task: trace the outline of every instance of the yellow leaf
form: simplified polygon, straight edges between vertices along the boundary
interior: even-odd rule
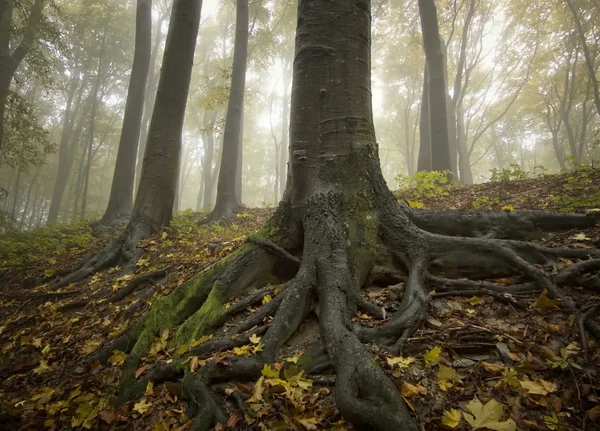
[[[455,383],[462,383],[462,381],[454,369],[445,366],[441,364],[437,374],[437,380],[441,390],[446,391],[451,388],[454,387]]]
[[[83,353],[87,355],[88,355],[96,351],[100,345],[99,341],[88,340],[84,345],[82,349]]]
[[[422,202],[407,200],[409,207],[416,208],[422,208],[424,207],[424,203]]]
[[[55,392],[55,390],[49,387],[44,387],[38,392],[34,395],[31,397],[32,401],[37,401],[39,405],[40,404],[47,404],[50,400]]]
[[[504,371],[504,366],[485,362],[481,363],[485,370],[493,374],[502,374]]]
[[[544,396],[557,390],[557,385],[551,382],[543,380],[532,381],[528,380],[520,381],[521,387],[529,394],[536,395],[540,395]]]
[[[253,346],[252,351],[253,354],[255,354],[259,352],[263,351],[264,347],[264,345],[263,343],[259,343],[258,345]]]
[[[427,395],[428,391],[425,387],[419,385],[417,386],[404,382],[403,383],[401,391],[402,396],[409,398],[416,395]]]
[[[245,345],[243,346],[239,347],[235,347],[234,346],[233,351],[236,356],[246,356],[250,354],[252,347],[251,345]]]
[[[153,394],[153,390],[154,384],[152,381],[148,381],[144,394],[146,396],[152,395]]]
[[[144,414],[151,406],[152,408],[152,404],[148,403],[145,397],[139,402],[134,404],[133,410],[141,414]]]
[[[193,348],[205,343],[213,338],[213,337],[212,333],[211,335],[207,335],[203,336],[199,339],[198,340],[194,340],[190,343],[190,347]]]
[[[559,421],[558,418],[554,412],[553,412],[552,416],[544,416],[544,422],[547,427],[551,430],[557,430],[559,425]]]
[[[261,337],[259,337],[255,334],[254,334],[249,337],[249,341],[253,344],[258,344],[260,341]]]
[[[38,366],[39,367],[34,368],[34,372],[39,375],[46,371],[50,369],[46,360],[41,360]]]
[[[396,365],[400,368],[406,368],[415,361],[415,358],[411,357],[407,357],[405,358],[401,356],[400,357],[390,358],[386,358],[388,364],[393,368],[395,364]]]
[[[514,206],[509,204],[509,205],[502,206],[501,209],[501,210],[505,211],[510,212],[514,211]]]
[[[444,414],[442,418],[442,424],[443,424],[451,428],[456,428],[459,424],[462,418],[462,414],[461,411],[454,409],[449,410],[451,411],[444,411]]]
[[[47,356],[51,349],[51,348],[50,344],[47,344],[42,350],[42,354],[43,356]]]
[[[269,303],[272,299],[271,295],[265,295],[262,300],[262,303],[263,305]]]
[[[293,363],[296,364],[298,362],[299,358],[299,356],[293,356],[295,357],[290,357],[283,359],[287,362]]]
[[[600,405],[597,406],[587,411],[587,414],[590,419],[597,423],[600,423]]]
[[[482,304],[483,302],[481,299],[476,296],[472,296],[468,301],[473,306]]]
[[[119,366],[123,365],[124,362],[127,357],[127,353],[118,350],[114,350],[112,356],[109,358],[109,362],[113,365]]]
[[[578,241],[588,241],[592,239],[583,233],[579,233],[573,236],[570,238]]]
[[[33,346],[40,348],[42,346],[43,338],[34,338],[32,342]]]
[[[475,313],[475,310],[473,309],[468,309],[466,310],[468,314],[472,314],[471,315]]]
[[[517,431],[516,423],[511,419],[500,423],[504,410],[502,404],[493,399],[484,405],[479,400],[476,396],[467,405],[467,409],[472,413],[462,413],[467,421],[475,430],[483,428],[488,428],[497,431]]]
[[[424,359],[427,365],[431,365],[431,364],[440,362],[440,356],[443,350],[439,347],[435,347],[427,352],[424,356]]]
[[[557,309],[560,303],[560,299],[552,299],[548,298],[548,292],[545,288],[542,293],[538,299],[531,305],[531,308],[542,310],[550,310]]]

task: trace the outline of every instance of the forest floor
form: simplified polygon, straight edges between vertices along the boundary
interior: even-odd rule
[[[134,274],[122,277],[118,267],[96,274],[91,278],[56,291],[48,290],[54,277],[102,247],[118,233],[113,230],[94,236],[88,222],[5,235],[0,240],[0,429],[60,430],[69,428],[147,430],[186,430],[191,424],[177,384],[148,385],[143,398],[117,407],[115,393],[126,354],[115,351],[108,365],[88,364],[88,358],[133,325],[158,297],[166,295],[193,274],[231,253],[272,215],[271,209],[246,209],[233,220],[219,225],[197,225],[204,215],[190,212],[179,213],[168,231],[141,244],[145,251]],[[392,357],[376,346],[371,346],[372,354],[395,382],[424,429],[489,429],[501,431],[515,429],[508,418],[514,420],[520,430],[600,430],[600,341],[590,339],[588,355],[582,355],[578,319],[556,311],[559,303],[541,294],[517,298],[507,295],[504,301],[488,297],[434,297],[424,326],[408,342],[401,357]],[[412,206],[426,209],[452,209],[489,208],[511,210],[545,209],[572,212],[600,212],[600,170],[588,169],[560,175],[446,188],[418,188],[397,192]],[[233,412],[227,424],[218,425],[216,429],[307,429],[354,429],[336,412],[330,375],[312,381],[298,374],[281,379],[266,372],[261,382],[235,383],[221,389]],[[592,250],[599,243],[599,226],[585,231],[568,231],[541,237],[539,244]],[[391,314],[398,307],[402,285],[366,287],[364,296]],[[158,337],[135,376],[140,378],[159,362],[168,362],[178,353],[168,349],[167,340],[173,333],[166,332]],[[260,341],[250,339],[255,344],[219,353],[210,358],[191,358],[190,367],[199,367],[207,360],[225,364],[229,357],[249,355]],[[565,291],[580,308],[600,303],[600,285],[592,293],[579,286],[569,286]],[[301,333],[285,351],[287,362],[296,362],[304,344]],[[359,312],[355,318],[365,324],[379,325],[386,321]],[[231,396],[234,390],[253,396],[248,403],[236,403]],[[547,270],[555,273],[575,263],[563,259]],[[131,282],[158,270],[157,277],[138,284]],[[512,279],[493,280],[509,286],[518,282]]]

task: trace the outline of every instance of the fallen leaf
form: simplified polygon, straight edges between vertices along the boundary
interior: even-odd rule
[[[456,428],[459,424],[460,423],[462,418],[462,414],[461,411],[454,409],[449,410],[451,411],[444,411],[444,414],[442,418],[442,424],[443,424],[451,428]]]
[[[401,392],[402,396],[409,398],[416,395],[421,395],[426,396],[428,392],[426,388],[422,386],[418,385],[416,386],[406,382],[403,382]]]
[[[424,355],[424,359],[427,365],[431,365],[431,364],[440,362],[440,356],[443,350],[439,347],[434,347],[434,348],[430,350],[426,353]]]
[[[272,299],[271,295],[265,295],[262,300],[262,303],[263,305],[269,303]]]
[[[249,341],[253,344],[258,344],[260,342],[261,338],[255,334],[253,334],[249,337]]]
[[[141,414],[144,414],[151,406],[152,408],[152,404],[147,402],[146,398],[143,398],[142,400],[137,403],[134,404],[133,410]]]
[[[542,293],[538,298],[530,307],[539,310],[550,310],[559,309],[560,299],[552,299],[548,298],[548,292],[545,288]]]
[[[127,357],[127,353],[118,350],[114,350],[112,355],[109,359],[109,361],[112,365],[119,366],[123,365],[124,362]]]
[[[597,423],[600,423],[600,405],[597,406],[587,411],[587,414],[589,418],[593,421]]]
[[[483,405],[479,399],[475,396],[466,406],[471,413],[471,414],[462,412],[466,420],[474,429],[488,428],[497,431],[517,431],[516,423],[511,419],[500,423],[504,410],[502,405],[494,399]]]
[[[34,368],[34,372],[39,375],[50,369],[50,368],[46,360],[40,360],[38,367]]]

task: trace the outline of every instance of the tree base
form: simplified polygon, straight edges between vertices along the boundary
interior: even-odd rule
[[[489,295],[497,299],[511,300],[505,293],[547,291],[551,297],[560,299],[562,311],[579,314],[577,306],[562,292],[561,287],[574,281],[583,273],[599,267],[600,260],[582,260],[553,279],[539,267],[559,257],[579,258],[600,257],[598,250],[548,249],[531,243],[491,238],[453,237],[429,232],[418,227],[424,223],[410,209],[397,203],[390,193],[382,188],[376,194],[371,208],[356,206],[335,192],[315,193],[299,209],[284,201],[271,220],[237,252],[193,277],[169,295],[156,301],[150,311],[125,335],[117,339],[92,359],[105,362],[115,349],[130,353],[125,363],[119,394],[120,403],[142,395],[148,381],[159,382],[183,375],[183,392],[190,404],[189,414],[195,416],[193,429],[210,429],[215,423],[226,421],[229,415],[214,389],[216,384],[228,380],[258,380],[265,364],[271,365],[280,360],[281,346],[294,335],[308,316],[317,315],[321,345],[326,347],[323,355],[304,362],[302,366],[309,375],[331,367],[335,373],[335,397],[337,407],[343,416],[359,428],[373,430],[419,430],[395,385],[374,360],[364,343],[374,343],[396,355],[425,318],[432,288],[439,294]],[[376,277],[391,277],[406,280],[399,308],[387,323],[379,326],[367,326],[351,321],[357,309],[382,319],[382,310],[361,295],[361,288]],[[139,380],[134,375],[157,335],[177,327],[168,347],[182,347],[185,352],[171,364],[158,367]],[[251,337],[261,337],[264,348],[253,357],[232,359],[226,366],[212,361],[193,373],[187,364],[190,357],[208,358],[218,352],[249,344]],[[528,280],[526,284],[510,287],[478,280],[494,278],[500,274],[518,275]],[[583,338],[588,332],[599,337],[598,325],[587,309],[580,320]],[[590,224],[586,217],[552,215],[565,223]],[[260,304],[267,293],[274,297],[251,314],[239,319],[248,306]],[[193,341],[212,333],[219,335],[195,348]],[[268,284],[284,283],[280,293]],[[530,222],[530,214],[523,216],[522,223]],[[226,305],[235,298],[241,298],[232,306]],[[489,221],[492,213],[481,213]],[[473,281],[455,278],[469,276]],[[510,218],[518,220],[519,212]]]

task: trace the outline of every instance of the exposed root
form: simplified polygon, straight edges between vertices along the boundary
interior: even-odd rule
[[[531,239],[539,237],[542,232],[554,232],[572,229],[587,229],[596,225],[596,218],[590,215],[569,214],[538,211],[519,211],[511,212],[487,210],[448,210],[436,211],[412,209],[410,213],[410,219],[420,228],[431,233],[451,236],[496,238],[505,239]]]
[[[582,311],[578,321],[578,326],[580,334],[581,341],[583,354],[587,357],[588,351],[588,338],[586,330],[587,323],[592,319],[596,317],[598,312],[600,309],[600,304],[595,304]]]
[[[274,243],[274,242],[257,238],[250,236],[252,237],[247,238],[247,242],[261,246],[275,254],[280,256],[287,260],[294,265],[299,268],[301,263],[300,259],[294,256],[281,247]]]

